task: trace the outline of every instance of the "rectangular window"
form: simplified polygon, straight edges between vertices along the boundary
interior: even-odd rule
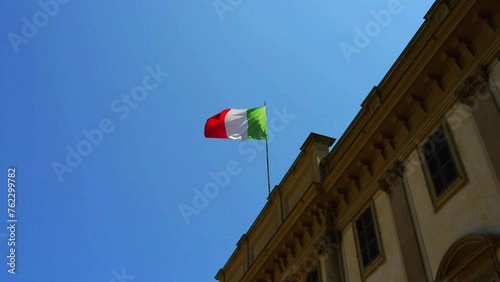
[[[306,277],[306,282],[320,282],[319,278],[319,274],[317,269],[314,270],[308,274],[307,279]]]
[[[431,197],[436,211],[461,187],[466,182],[464,170],[449,131],[445,123],[443,125],[433,132],[433,133],[423,145],[420,154]]]
[[[369,266],[381,255],[379,243],[375,221],[373,216],[371,206],[365,210],[355,222],[356,228],[356,232],[358,243],[358,250],[361,257],[361,264],[365,270]]]
[[[442,127],[436,130],[425,144],[423,149],[431,180],[432,180],[434,190],[437,197],[441,196],[459,177],[458,171],[444,130]]]

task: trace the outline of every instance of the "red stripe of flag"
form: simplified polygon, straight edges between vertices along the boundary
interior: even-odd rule
[[[226,115],[230,110],[231,109],[226,109],[221,112],[213,116],[208,119],[205,125],[204,132],[205,137],[208,138],[228,138],[225,127],[225,119]]]

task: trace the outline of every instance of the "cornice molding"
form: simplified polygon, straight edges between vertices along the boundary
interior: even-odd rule
[[[397,160],[393,165],[393,167],[387,170],[379,181],[379,185],[381,190],[389,195],[391,195],[394,188],[395,184],[403,180],[405,169],[403,161],[399,160]]]
[[[444,117],[445,113],[457,102],[469,103],[487,79],[483,66],[499,54],[500,36],[499,29],[489,23],[492,19],[478,14],[480,30],[471,37],[459,37],[454,29],[472,17],[473,7],[478,1],[459,1],[436,28],[427,20],[379,85],[375,87],[363,103],[363,107],[330,153],[322,161],[328,169],[322,184],[314,182],[306,189],[298,202],[286,216],[239,281],[266,281],[282,276],[287,269],[296,263],[297,257],[303,255],[311,240],[323,232],[330,240],[330,233],[345,228],[356,214],[381,190],[391,195],[391,190],[404,173],[403,159],[415,149],[415,140],[423,140]],[[281,182],[279,188],[292,186],[291,177],[306,160],[305,151],[301,152]],[[300,150],[309,149],[311,140],[327,146],[333,138],[310,135]],[[278,191],[287,194],[285,190],[274,189],[266,205],[254,224],[262,220],[263,214],[275,212],[270,207]],[[329,229],[325,209],[331,209],[337,220]],[[237,248],[223,269],[231,273],[234,259],[240,248]],[[253,224],[247,233],[251,239],[255,231]],[[340,245],[340,238],[332,237],[331,242]],[[448,71],[459,74],[452,77],[445,77]],[[484,37],[485,32],[492,37]],[[344,211],[338,215],[337,210]]]
[[[279,250],[286,250],[294,260],[299,252],[303,253],[303,249],[306,245],[306,241],[320,233],[319,229],[324,229],[324,226],[319,226],[314,210],[317,201],[318,193],[321,189],[321,183],[312,182],[296,206],[291,210],[289,214],[268,241],[262,251],[259,253],[243,276],[240,281],[255,281],[262,278],[261,274],[262,267],[269,264],[276,264],[277,258],[284,255]],[[274,274],[280,276],[282,272]],[[289,264],[287,255],[287,266]]]
[[[453,69],[454,61],[446,56],[446,50],[456,39],[456,34],[448,33],[449,37],[440,39],[440,45],[433,44],[435,58],[426,58],[429,67],[438,58],[449,58],[441,62],[441,74],[437,72],[435,77],[445,78],[446,84],[441,87],[436,83],[434,88],[424,88],[420,90],[410,87],[421,80],[431,70],[428,66],[422,65],[420,75],[414,75],[412,79],[394,86],[392,93],[401,93],[389,95],[380,108],[364,126],[363,134],[359,134],[355,139],[351,140],[351,145],[343,155],[338,157],[331,173],[325,178],[324,185],[327,196],[331,196],[347,203],[341,209],[344,213],[353,214],[366,203],[377,190],[373,187],[363,187],[363,191],[356,197],[351,197],[352,189],[346,188],[341,175],[351,172],[362,164],[364,171],[370,172],[363,175],[365,183],[376,183],[377,188],[390,192],[390,186],[386,175],[388,167],[397,159],[403,158],[413,150],[415,140],[423,140],[431,129],[444,118],[444,115],[457,100],[455,93],[464,87],[477,87],[477,81],[484,82],[484,73],[474,71],[481,65],[486,64],[498,54],[498,47],[500,42],[499,29],[491,36],[485,32],[477,34],[469,40],[477,46],[474,57],[467,60],[462,70]],[[366,148],[383,134],[390,135],[398,129],[387,130],[392,115],[393,121],[399,122],[406,131],[397,133],[393,137],[396,141],[392,147],[393,151],[387,152],[388,147],[381,144],[371,145],[376,149],[373,153]],[[350,216],[336,212],[338,218],[337,227],[342,228],[351,220]],[[420,108],[421,112],[413,110],[404,112],[404,115],[394,111],[398,109],[408,109],[412,102],[411,108],[416,109]],[[461,24],[475,13],[474,9],[466,16],[459,18]],[[466,81],[467,75],[473,73],[473,78]],[[425,96],[415,95],[415,93],[424,93],[428,92]],[[449,71],[456,74],[446,76]],[[382,155],[377,162],[377,154]],[[484,22],[478,22],[477,25],[484,25]],[[456,23],[447,23],[451,25],[459,25]],[[411,77],[408,72],[406,78]],[[425,119],[424,123],[418,122]],[[343,143],[341,138],[339,144]],[[353,155],[354,151],[358,155]]]
[[[460,88],[456,91],[456,95],[459,101],[467,105],[471,105],[472,99],[483,87],[488,85],[488,78],[484,69],[481,65],[476,71],[465,79]]]

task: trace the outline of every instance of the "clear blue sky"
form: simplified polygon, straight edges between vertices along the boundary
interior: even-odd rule
[[[423,21],[423,17],[433,2],[402,0],[395,7],[394,0],[336,1],[237,1],[219,0],[219,15],[212,1],[91,1],[59,0],[42,8],[37,0],[27,1],[3,1],[0,8],[0,75],[1,79],[0,128],[0,204],[0,281],[33,282],[161,281],[198,282],[210,281],[231,255],[242,234],[246,232],[266,202],[267,194],[265,151],[258,149],[263,143],[245,143],[238,141],[203,139],[203,127],[206,119],[225,108],[256,108],[267,101],[269,119],[277,117],[275,110],[295,116],[283,122],[279,119],[270,144],[271,180],[273,186],[278,184],[299,152],[299,148],[311,131],[339,138],[358,111],[360,104],[372,88],[379,83]],[[7,183],[7,170],[16,167],[16,275],[8,274]],[[209,173],[225,172],[228,164],[238,167],[226,185],[204,202],[193,203],[194,194],[213,181]],[[178,208],[183,205],[192,207],[190,216],[183,216]],[[346,57],[340,45],[355,48],[356,52]],[[355,43],[356,27],[372,35],[359,35]],[[377,24],[372,13],[383,10]]]

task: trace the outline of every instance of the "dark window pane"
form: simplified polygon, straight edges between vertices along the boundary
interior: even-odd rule
[[[458,177],[458,173],[455,166],[453,162],[449,162],[448,164],[443,167],[443,170],[444,176],[448,185],[451,185]]]
[[[371,228],[367,228],[366,231],[366,236],[369,240],[373,238],[376,238],[375,230],[372,225]]]
[[[366,237],[364,234],[360,236],[358,236],[360,249],[362,249],[366,248],[366,242],[367,244]]]
[[[441,144],[446,142],[447,139],[444,131],[443,128],[439,128],[434,132],[432,137],[433,141],[437,144]]]
[[[364,211],[356,222],[356,226],[358,238],[359,249],[361,256],[361,260],[364,268],[371,264],[379,255],[378,241],[375,227],[375,223],[372,214],[371,208],[368,208],[365,212]]]
[[[363,230],[363,223],[361,218],[356,222],[356,227],[359,235],[360,234],[361,234]]]
[[[370,245],[377,242],[377,238],[376,237],[372,237],[371,239],[370,237],[367,243],[367,245]]]
[[[369,225],[372,221],[372,217],[371,212],[372,211],[368,210],[364,212],[363,217],[363,221],[365,226]]]
[[[427,162],[428,162],[429,171],[432,173],[433,172],[439,171],[439,166],[436,159],[434,157],[430,157],[432,158],[429,158]]]
[[[378,257],[379,253],[378,245],[376,240],[374,240],[369,246],[369,250],[371,258],[374,259],[377,257]]]
[[[439,196],[459,177],[450,147],[443,128],[439,128],[429,139],[423,147],[423,150],[425,154],[427,166],[432,180],[436,195]]]
[[[432,155],[434,153],[435,149],[435,144],[431,142],[426,142],[428,143],[424,144],[423,149],[425,155],[428,156]]]
[[[367,249],[365,249],[362,253],[362,262],[364,267],[367,267],[369,265],[370,261],[370,257]]]
[[[438,174],[434,176],[432,180],[434,185],[434,188],[436,192],[437,197],[438,196],[443,192],[446,190],[445,184],[441,175],[442,174]]]
[[[448,144],[443,144],[441,148],[437,151],[437,156],[441,162],[442,163],[446,162],[448,160],[452,159],[451,153],[448,147],[446,145]]]
[[[306,279],[306,282],[319,282],[319,275],[317,269],[309,273]]]

